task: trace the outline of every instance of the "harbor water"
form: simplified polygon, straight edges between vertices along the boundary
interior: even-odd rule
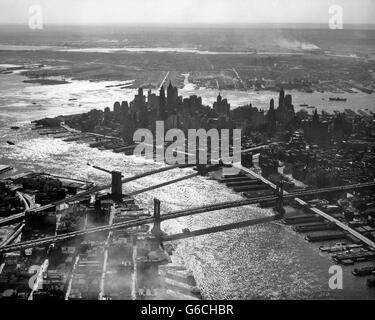
[[[319,251],[319,245],[308,243],[301,235],[279,222],[266,224],[176,241],[173,259],[183,264],[193,272],[204,298],[212,299],[375,299],[375,291],[367,288],[364,278],[358,278],[351,275],[352,267],[343,267],[344,273],[343,290],[330,290],[328,282],[331,275],[328,271],[333,262],[328,254],[324,254]],[[71,177],[91,180],[98,184],[109,183],[110,176],[87,165],[87,163],[121,171],[126,177],[163,166],[163,164],[131,156],[98,150],[77,142],[67,142],[47,136],[40,136],[31,129],[30,121],[44,117],[84,112],[96,107],[102,109],[117,100],[132,100],[135,90],[121,90],[117,88],[105,88],[110,83],[82,81],[71,84],[55,86],[44,86],[22,83],[22,76],[14,75],[1,75],[0,88],[0,164],[14,167],[13,174],[25,171],[41,171]],[[241,195],[235,193],[223,184],[205,177],[197,177],[137,196],[136,198],[143,207],[152,208],[152,202],[155,197],[161,200],[162,212],[177,210],[219,202],[240,199]],[[180,232],[184,227],[193,230],[271,214],[271,209],[261,209],[255,206],[248,206],[207,213],[166,222],[161,225],[166,232]],[[125,192],[135,190],[187,174],[192,169],[177,169],[141,179],[123,186]],[[233,91],[227,98],[232,104],[231,95],[238,95],[237,102],[246,94],[248,100],[259,95],[258,100],[268,104],[271,93],[251,93]],[[19,126],[20,130],[11,130],[10,126]],[[16,145],[8,145],[5,141],[12,141]],[[210,95],[206,93],[205,99],[210,100]],[[201,89],[194,93],[201,95]],[[367,106],[363,103],[362,108]]]

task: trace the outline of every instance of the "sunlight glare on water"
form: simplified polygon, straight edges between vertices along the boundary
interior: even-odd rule
[[[192,270],[205,298],[216,299],[259,299],[356,298],[374,298],[374,294],[365,289],[363,283],[351,276],[349,270],[345,269],[346,290],[334,291],[328,289],[328,269],[333,263],[329,257],[321,254],[318,248],[305,241],[303,237],[280,223],[270,223],[256,226],[212,234],[179,241],[175,245],[173,259],[186,265],[188,269]],[[27,170],[43,171],[59,175],[90,180],[98,184],[110,183],[110,175],[90,167],[87,163],[100,166],[110,170],[119,170],[127,177],[163,166],[162,164],[139,158],[91,148],[87,145],[68,142],[46,136],[39,136],[36,132],[31,130],[30,120],[40,117],[87,111],[91,104],[87,103],[84,108],[74,106],[62,108],[69,96],[70,89],[57,89],[43,98],[50,102],[40,110],[33,106],[27,107],[35,97],[41,100],[46,89],[19,83],[20,92],[16,93],[17,86],[15,81],[9,93],[6,88],[0,88],[2,103],[0,107],[0,144],[1,164],[8,164],[15,168],[15,173]],[[142,194],[135,197],[144,208],[152,208],[153,198],[161,199],[162,213],[220,202],[242,199],[241,195],[235,193],[224,185],[204,177],[199,176],[194,178]],[[163,222],[162,227],[166,232],[179,233],[184,227],[192,230],[269,215],[272,211],[252,206],[222,210]],[[138,180],[124,185],[124,191],[129,192],[180,177],[193,172],[192,169],[177,169]],[[100,103],[114,98],[110,95],[104,95],[102,99],[98,84],[94,84],[91,92]],[[20,124],[22,129],[16,131],[10,130],[9,126],[15,123]],[[82,93],[77,89],[75,95],[81,97],[88,94],[85,88]],[[8,139],[17,144],[11,147],[5,143]],[[100,88],[106,87],[101,83]]]

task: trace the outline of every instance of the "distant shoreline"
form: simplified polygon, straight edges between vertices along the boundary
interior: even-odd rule
[[[23,80],[24,83],[36,83],[42,85],[52,85],[67,84],[71,82],[65,80],[47,79],[29,79],[27,80]]]
[[[152,22],[148,23],[125,23],[121,22],[105,23],[86,23],[88,24],[72,23],[65,24],[51,23],[47,22],[44,26],[46,28],[86,28],[84,27],[93,28],[98,27],[102,28],[121,27],[132,27],[136,28],[140,27],[153,28],[157,27],[162,28],[174,28],[195,29],[200,28],[227,29],[301,29],[299,30],[308,29],[313,29],[320,30],[325,29],[330,30],[327,22],[309,23],[247,23],[243,22],[213,23],[183,23],[179,22],[163,23]],[[375,24],[347,23],[345,26],[344,30],[375,30]],[[0,26],[4,27],[23,28],[30,30],[26,23],[0,23]]]

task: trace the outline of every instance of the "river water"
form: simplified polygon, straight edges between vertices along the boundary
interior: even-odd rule
[[[353,267],[344,267],[344,290],[330,290],[328,286],[329,275],[328,270],[333,263],[329,256],[319,252],[318,246],[307,242],[289,227],[276,222],[178,241],[173,259],[186,265],[194,274],[205,298],[212,299],[358,299],[375,299],[375,291],[366,288],[365,279],[355,278],[350,273]],[[94,107],[101,108],[112,105],[115,100],[131,100],[136,91],[129,89],[122,90],[116,87],[106,88],[109,82],[76,81],[70,84],[54,86],[44,86],[22,83],[22,76],[13,75],[0,75],[0,164],[8,164],[15,168],[15,173],[27,170],[41,170],[59,175],[92,180],[99,184],[110,182],[110,176],[87,166],[87,162],[107,168],[120,170],[126,177],[156,168],[163,165],[144,159],[90,148],[86,145],[42,136],[31,130],[30,120],[62,114],[84,112]],[[233,192],[224,185],[204,177],[196,177],[191,179],[137,196],[136,198],[142,206],[151,208],[154,196],[161,200],[163,212],[182,209],[224,201],[240,199],[240,195]],[[168,232],[180,232],[184,227],[192,230],[271,214],[271,210],[249,206],[240,208],[228,209],[180,219],[173,221],[163,222],[163,228]],[[124,186],[125,191],[135,190],[187,174],[192,169],[179,169],[140,179]],[[234,106],[244,99],[261,102],[268,106],[270,96],[275,97],[275,93],[250,93],[233,91],[224,94]],[[212,90],[194,90],[194,94],[204,94],[204,101],[209,101],[218,94]],[[22,128],[17,131],[9,130],[11,125],[18,125]],[[7,140],[15,142],[14,146],[6,145]],[[181,90],[183,94],[191,94],[189,90]]]

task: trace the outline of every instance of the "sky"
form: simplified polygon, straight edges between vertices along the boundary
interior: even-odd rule
[[[257,23],[329,23],[329,6],[337,4],[343,8],[343,22],[347,24],[373,24],[375,20],[375,0],[0,0],[0,23],[16,23],[27,24],[30,17],[29,8],[33,5],[38,5],[42,8],[43,20],[45,24],[95,24],[128,23]]]

